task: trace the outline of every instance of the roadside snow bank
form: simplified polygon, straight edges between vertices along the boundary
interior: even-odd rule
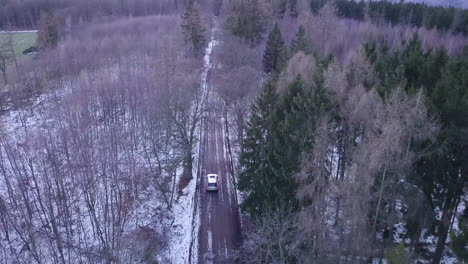
[[[200,214],[197,191],[197,184],[199,181],[199,169],[201,141],[203,134],[203,118],[199,125],[198,123],[197,136],[198,140],[194,149],[196,149],[194,157],[194,163],[198,165],[193,166],[192,174],[196,176],[188,185],[185,189],[182,190],[182,194],[177,200],[173,208],[174,221],[172,225],[171,236],[169,242],[169,251],[171,263],[198,263],[198,232],[199,228]],[[211,39],[205,51],[203,65],[203,69],[201,75],[201,93],[203,104],[207,102],[209,89],[208,82],[208,74],[212,66],[211,59],[212,52],[217,43],[215,39],[216,26],[212,31]],[[181,170],[178,174],[180,180]]]

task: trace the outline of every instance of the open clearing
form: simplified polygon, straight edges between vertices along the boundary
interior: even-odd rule
[[[29,32],[17,32],[13,33],[14,34],[15,49],[15,53],[17,57],[23,56],[22,52],[26,49],[32,47],[30,46],[35,46],[36,41],[37,37],[37,32],[31,32],[27,31]],[[0,43],[7,35],[12,33],[2,32],[0,34]]]

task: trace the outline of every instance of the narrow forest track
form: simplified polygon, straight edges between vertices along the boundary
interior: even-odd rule
[[[232,263],[232,253],[239,247],[242,240],[239,209],[234,176],[230,172],[229,156],[227,140],[228,140],[225,128],[225,120],[221,114],[223,109],[218,109],[220,104],[216,102],[216,95],[212,89],[207,91],[206,106],[206,111],[202,123],[202,130],[200,142],[199,165],[197,179],[197,187],[195,196],[197,200],[195,204],[194,217],[198,219],[197,224],[192,227],[198,229],[198,241],[197,246],[192,246],[190,262],[203,264],[206,263]],[[206,192],[207,179],[206,175],[210,173],[218,174],[219,178],[219,192]],[[215,34],[213,34],[205,59],[204,67],[210,67],[204,70],[210,71],[211,66],[211,52],[216,43]],[[209,74],[204,77],[202,73],[202,80],[204,88],[208,89],[208,78]]]
[[[223,122],[222,118],[216,115],[214,109],[210,111],[205,124],[205,136],[203,142],[203,155],[201,167],[199,195],[200,213],[199,246],[199,252],[198,263],[229,263],[233,252],[240,245],[241,239],[241,227],[240,223],[239,210],[233,176],[229,172],[225,131],[223,128]],[[205,175],[209,173],[215,173],[219,175],[219,182],[220,188],[218,192],[208,193],[205,188],[207,179]]]

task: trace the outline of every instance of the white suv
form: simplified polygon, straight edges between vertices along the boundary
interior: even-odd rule
[[[219,187],[218,186],[218,175],[216,174],[208,174],[207,177],[208,182],[207,185],[207,191],[218,191]]]

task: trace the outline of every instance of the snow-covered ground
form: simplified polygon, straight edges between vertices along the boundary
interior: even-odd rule
[[[130,65],[128,69],[107,64],[101,68],[88,71],[83,69],[79,76],[69,77],[69,81],[59,80],[66,84],[55,89],[44,89],[43,94],[36,98],[30,98],[31,103],[19,109],[8,106],[9,110],[0,116],[0,135],[5,136],[0,138],[0,159],[5,157],[2,143],[7,140],[13,147],[26,148],[32,153],[38,153],[33,163],[40,164],[41,160],[36,158],[46,156],[47,150],[35,143],[38,139],[49,140],[51,144],[60,144],[89,136],[91,146],[85,149],[90,155],[90,163],[103,161],[105,169],[98,168],[88,164],[80,164],[75,160],[70,161],[78,166],[91,167],[89,174],[95,181],[89,186],[99,192],[95,203],[87,204],[80,189],[70,187],[70,192],[75,191],[73,209],[77,212],[71,224],[73,229],[81,229],[76,241],[65,241],[74,247],[73,257],[81,257],[82,252],[89,255],[95,254],[97,259],[105,255],[120,255],[112,249],[103,253],[98,250],[109,250],[102,246],[95,224],[88,213],[88,207],[99,206],[97,219],[102,222],[106,232],[114,232],[122,241],[116,242],[129,245],[127,249],[143,250],[139,244],[132,244],[131,239],[139,235],[137,231],[143,228],[148,228],[154,230],[163,237],[163,245],[154,252],[159,263],[188,263],[190,249],[197,253],[199,216],[195,195],[198,179],[191,180],[185,188],[175,195],[171,208],[164,202],[162,191],[155,185],[140,186],[140,182],[136,183],[136,190],[124,194],[130,196],[122,224],[114,231],[114,225],[107,217],[106,212],[114,209],[113,205],[118,203],[120,187],[126,191],[132,188],[134,182],[125,182],[135,176],[142,176],[142,181],[152,182],[159,174],[154,172],[152,166],[157,166],[160,158],[164,163],[175,150],[170,147],[157,158],[147,156],[147,151],[154,151],[148,147],[152,138],[148,140],[149,135],[141,131],[147,127],[132,126],[130,112],[135,110],[126,105],[130,93],[136,93],[139,99],[141,91],[128,84],[115,85],[133,71],[141,71],[153,67],[152,63],[144,64],[141,57],[126,56],[119,66]],[[208,77],[211,66],[211,54],[217,43],[214,31],[206,49],[201,72],[201,89],[200,96],[205,103],[209,93]],[[194,158],[193,175],[198,175],[200,141],[196,141],[194,148]],[[20,252],[24,244],[13,232],[9,235],[15,251]],[[76,177],[78,182],[82,180],[81,175],[73,176],[76,168],[66,163],[63,170],[66,177]],[[8,197],[8,192],[0,166],[0,198]],[[33,212],[38,219],[32,228],[45,228],[39,222],[49,217],[38,212]],[[175,186],[179,186],[183,170],[180,163],[179,168],[175,170]],[[56,250],[54,243],[42,238],[38,242],[46,241],[39,246]],[[113,110],[118,109],[114,117],[104,116],[108,106]],[[202,124],[198,124],[197,138],[203,138]],[[95,154],[103,149],[112,153],[104,157]],[[0,252],[0,263],[10,263],[10,259],[4,258]],[[51,259],[55,252],[46,252],[44,259]],[[133,260],[135,252],[121,254]],[[113,145],[114,149],[106,145],[111,140],[120,141]],[[66,150],[58,149],[58,156],[64,157]],[[108,174],[114,173],[118,176],[107,181]],[[129,149],[121,149],[120,140],[127,145]],[[128,168],[126,162],[133,163],[134,171]],[[102,201],[101,197],[111,197],[112,201]],[[50,178],[44,177],[44,184],[49,179],[54,179],[54,173]],[[115,117],[119,120],[117,125],[110,119]],[[104,171],[115,165],[115,171]],[[1,240],[0,251],[6,251]],[[123,263],[137,263],[132,261],[119,260]],[[171,177],[164,176],[171,179],[167,185],[173,186]],[[47,194],[47,187],[39,191]],[[111,101],[119,96],[122,101]],[[142,118],[147,113],[143,113],[136,118]],[[132,133],[132,138],[126,137],[127,133]],[[50,138],[46,138],[49,133],[54,135]],[[0,240],[5,237],[0,232]],[[32,184],[29,188],[33,189],[36,185]],[[37,175],[41,180],[44,175]],[[167,175],[166,170],[160,174]],[[76,222],[83,226],[78,228]],[[152,234],[148,240],[154,239]],[[142,81],[142,87],[147,85]],[[2,164],[9,164],[8,160]],[[137,104],[136,108],[143,107]],[[92,263],[101,263],[93,260]],[[198,258],[193,258],[194,263]],[[197,69],[192,70],[198,73]]]
[[[192,180],[182,192],[182,193],[175,202],[172,213],[173,217],[173,222],[171,226],[171,230],[169,240],[169,244],[168,259],[170,259],[172,263],[188,263],[190,246],[193,239],[197,240],[192,236],[198,233],[193,234],[192,229],[194,198],[196,187],[196,180]],[[196,175],[196,169],[194,169],[194,175]],[[179,177],[183,173],[180,170]]]
[[[23,30],[19,31],[0,31],[0,34],[4,34],[19,33],[35,33],[39,31],[37,30]]]
[[[194,163],[192,175],[197,175],[190,182],[176,202],[173,209],[173,214],[175,218],[173,225],[173,233],[169,241],[169,251],[171,263],[189,263],[190,251],[194,252],[198,252],[198,233],[200,217],[198,208],[193,208],[200,205],[196,201],[196,188],[198,180],[198,167],[197,165],[200,161],[199,156],[201,145],[199,139],[195,147]],[[205,51],[203,62],[203,69],[201,75],[201,96],[204,103],[206,103],[209,92],[208,78],[208,74],[211,68],[211,58],[212,52],[217,43],[215,39],[215,29],[213,29],[210,41]],[[201,121],[197,129],[197,138],[200,139],[203,137],[203,124]],[[198,257],[191,257],[191,263],[197,263]]]
[[[30,168],[25,168],[24,179],[29,179],[28,173],[37,173],[38,182],[30,183],[32,187],[38,187],[42,192],[48,178],[44,175],[38,159],[43,158],[48,149],[41,149],[41,145],[50,133],[55,134],[60,126],[59,109],[68,99],[73,98],[74,89],[72,87],[77,83],[65,82],[65,86],[60,89],[48,91],[36,98],[32,98],[31,102],[25,107],[8,111],[0,116],[0,130],[3,139],[0,146],[1,156],[5,171],[0,172],[0,194],[3,198],[8,197],[4,176],[11,177],[12,181],[16,180],[15,167],[11,163],[7,154],[9,143],[17,148],[13,150],[13,154],[24,155],[22,151],[29,148],[30,162]],[[137,230],[141,227],[153,228],[163,235],[166,230],[166,223],[170,221],[171,215],[166,213],[165,206],[155,188],[151,186],[145,189],[141,189],[138,197],[133,202],[131,210],[127,216],[128,222],[121,227],[125,230]],[[85,248],[99,247],[98,240],[89,239],[88,235],[93,234],[93,221],[84,213],[74,219],[80,224],[72,227],[76,230],[75,241],[66,241],[73,245],[77,244]],[[82,198],[84,194],[80,194],[79,188],[76,193],[69,197],[78,198],[73,205],[74,210],[86,212],[87,206]],[[11,250],[21,252],[22,238],[10,231]],[[39,222],[50,217],[38,211],[34,215],[33,225],[40,232]],[[39,250],[42,254],[44,259],[51,258],[52,254],[44,243]],[[136,157],[136,167],[145,168],[145,162],[143,158]],[[80,239],[86,240],[90,244],[83,245]],[[67,179],[66,184],[74,184]],[[9,261],[7,255],[4,260]],[[22,162],[20,159],[15,162]],[[102,189],[107,188],[101,185]],[[68,176],[67,172],[63,172]]]
[[[460,8],[468,9],[468,1],[464,0],[408,0],[405,2],[422,3],[423,3],[434,6],[448,6]],[[397,3],[401,2],[398,0],[391,0],[391,2]]]
[[[163,239],[168,241],[166,246],[161,247],[157,257],[161,262],[170,261],[170,263],[187,263],[190,246],[194,241],[196,246],[198,232],[192,232],[192,223],[198,225],[197,218],[192,214],[195,201],[196,180],[192,180],[182,191],[181,195],[175,199],[172,210],[168,211],[159,191],[153,186],[140,190],[138,199],[134,200],[131,211],[128,216],[125,230],[137,230],[141,227],[148,227],[163,235]],[[0,118],[0,130],[3,134],[2,142],[6,140],[18,146],[28,145],[35,146],[34,142],[48,133],[60,127],[59,123],[60,119],[56,114],[63,104],[77,100],[74,88],[77,84],[70,81],[60,89],[49,91],[36,98],[32,98],[32,102],[26,107],[5,112]],[[203,91],[202,96],[206,97],[208,88],[206,83],[210,64],[210,53],[216,43],[213,39],[207,49],[202,77]],[[92,234],[94,229],[92,221],[85,215],[82,221],[84,230],[83,235]],[[20,237],[16,236],[11,232],[10,237],[11,245],[19,251],[22,244]],[[3,181],[3,176],[0,171],[0,195],[6,198],[8,191]],[[144,158],[136,156],[137,167],[146,168],[147,164]],[[81,200],[76,203],[76,209],[86,212],[86,204]],[[178,183],[182,174],[182,168],[178,168],[177,173],[176,185]],[[9,256],[0,257],[0,262],[9,262]],[[80,245],[90,247],[99,247],[97,238],[94,245]],[[195,163],[198,163],[198,151],[195,151]],[[197,166],[194,166],[193,176],[198,174]],[[201,124],[198,130],[198,137],[202,136]],[[113,68],[109,68],[110,73],[114,76]],[[32,150],[42,152],[38,148]],[[48,256],[53,253],[43,253]],[[200,148],[199,144],[194,148]],[[3,151],[1,144],[0,151]],[[6,160],[4,164],[10,162]]]

